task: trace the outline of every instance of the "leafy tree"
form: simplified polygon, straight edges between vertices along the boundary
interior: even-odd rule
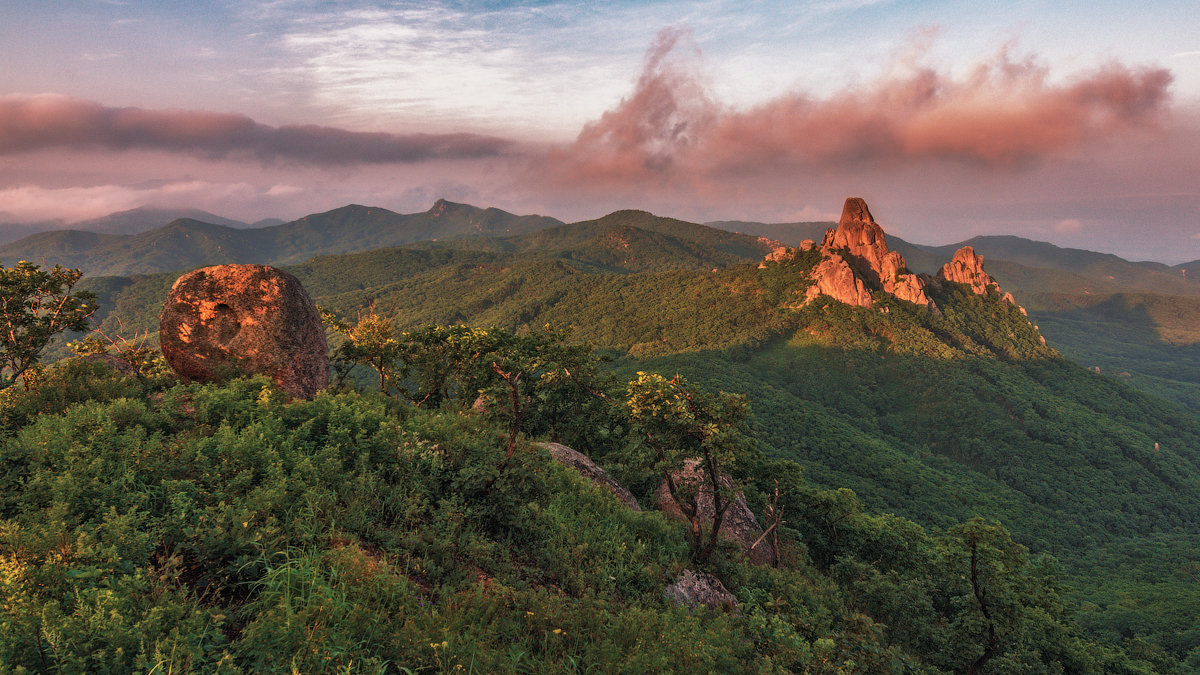
[[[0,267],[0,389],[6,388],[37,365],[42,352],[54,336],[66,330],[83,330],[87,328],[89,317],[96,311],[95,296],[90,292],[73,290],[83,276],[79,269],[66,269],[59,265],[50,270],[43,270],[29,261],[21,261],[11,268]]]
[[[510,429],[505,460],[512,457],[519,432],[537,435],[554,432],[559,425],[573,425],[570,412],[561,409],[563,399],[579,403],[600,386],[596,361],[590,346],[568,344],[564,335],[546,326],[544,330],[518,334],[495,328],[486,329],[456,326],[432,326],[400,334],[398,351],[408,396],[417,406],[440,407],[454,401],[459,407],[472,406],[503,422]]]
[[[345,337],[346,341],[338,348],[335,357],[341,361],[366,365],[375,369],[379,376],[379,390],[386,393],[396,385],[396,362],[400,355],[400,346],[394,335],[395,327],[391,319],[377,314],[372,305],[365,315],[361,315],[355,324],[351,325],[325,310],[320,311],[323,322]]]
[[[726,475],[724,467],[732,465],[736,456],[747,445],[746,423],[749,413],[744,397],[723,392],[713,395],[689,384],[678,375],[671,379],[655,373],[640,372],[627,386],[627,407],[629,416],[654,452],[656,469],[664,476],[669,493],[689,522],[689,541],[698,559],[703,562],[711,556],[726,513],[736,497],[736,487],[730,480],[722,480]],[[704,492],[711,494],[712,504],[711,526],[704,532]],[[677,481],[677,473],[686,466],[699,476],[697,481]]]
[[[1061,618],[1063,611],[1047,569],[1028,560],[1026,549],[1013,541],[1004,526],[976,517],[950,530],[943,540],[942,558],[945,576],[943,580],[944,608],[950,619],[951,649],[956,669],[970,674],[988,672],[987,665],[994,659],[1011,662],[1020,660],[1019,653],[1030,651],[1038,634],[1047,632],[1045,627]]]
[[[379,375],[379,390],[408,399],[418,408],[473,407],[487,416],[501,420],[509,429],[506,462],[516,450],[517,434],[579,437],[570,429],[597,427],[586,422],[609,417],[609,405],[595,355],[590,346],[567,344],[566,336],[545,325],[544,330],[518,334],[498,328],[477,328],[464,325],[432,325],[411,331],[397,333],[393,319],[376,314],[372,309],[352,325],[325,311],[324,321],[347,339],[334,356],[343,361],[372,367]]]

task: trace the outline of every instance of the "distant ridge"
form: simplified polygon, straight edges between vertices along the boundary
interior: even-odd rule
[[[71,230],[43,232],[0,246],[0,263],[23,259],[80,268],[89,276],[119,276],[183,270],[205,265],[238,262],[281,264],[300,262],[318,255],[363,251],[429,239],[503,235],[530,232],[561,224],[557,219],[534,215],[519,216],[494,208],[484,209],[439,199],[428,212],[403,215],[378,207],[350,205],[285,223],[259,228],[238,227],[191,218],[179,218],[157,228],[136,234],[108,234]]]
[[[767,223],[735,220],[707,221],[705,225],[727,231],[746,234],[762,236],[777,240],[782,243],[789,246],[799,246],[803,240],[819,241],[823,236],[826,230],[837,226],[837,221],[812,221],[777,223]]]
[[[92,233],[129,235],[136,234],[162,227],[171,222],[183,218],[237,228],[252,227],[243,222],[222,217],[200,209],[140,207],[133,209],[116,212],[100,217],[72,223],[57,221],[34,223],[0,223],[0,246],[32,236],[67,231],[80,231]],[[274,220],[269,224],[275,224],[284,221]]]
[[[236,228],[246,228],[249,224],[224,217],[200,209],[178,208],[139,207],[133,209],[112,213],[108,215],[71,224],[69,229],[111,234],[137,234],[162,227],[171,222],[181,219],[187,219]]]

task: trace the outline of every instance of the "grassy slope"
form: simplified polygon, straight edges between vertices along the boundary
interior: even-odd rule
[[[1026,545],[1061,556],[1079,576],[1074,586],[1098,607],[1096,625],[1112,626],[1107,610],[1119,603],[1084,584],[1097,554],[1154,536],[1170,543],[1168,559],[1153,562],[1164,567],[1183,565],[1178,544],[1200,534],[1200,423],[1189,413],[1034,348],[1025,320],[1007,306],[970,297],[938,298],[948,318],[936,321],[897,305],[888,316],[860,311],[832,319],[776,311],[770,281],[751,265],[719,271],[681,271],[626,275],[584,274],[562,261],[490,265],[468,264],[427,271],[387,287],[326,297],[323,302],[344,314],[373,296],[396,310],[404,325],[460,321],[515,328],[551,323],[575,328],[574,336],[624,354],[625,368],[681,372],[714,386],[747,393],[758,415],[758,435],[776,455],[799,460],[820,486],[853,488],[872,506],[941,527],[975,514],[1000,518]],[[1164,599],[1175,595],[1178,608],[1200,606],[1193,588],[1181,599],[1175,581],[1139,582],[1152,614],[1172,614]],[[986,345],[1011,342],[1034,358],[1000,358]],[[1002,332],[973,333],[965,317],[1001,320]],[[1180,613],[1180,622],[1162,630],[1173,637],[1183,633],[1190,614]],[[1119,587],[1130,571],[1108,569]]]

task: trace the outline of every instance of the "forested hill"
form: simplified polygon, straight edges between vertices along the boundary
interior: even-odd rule
[[[889,246],[902,254],[911,270],[933,274],[960,246],[969,245],[985,257],[988,271],[1026,308],[1047,339],[1073,361],[1200,412],[1200,275],[1194,262],[1171,267],[1155,262],[1131,262],[1110,254],[1062,247],[1014,236],[981,236],[956,244],[941,246],[914,245],[889,235]],[[770,236],[794,246],[802,239],[820,239],[821,223],[770,224],[732,221],[713,224],[724,228]]]
[[[0,261],[27,260],[78,268],[91,276],[120,276],[184,270],[204,265],[249,262],[278,265],[304,261],[318,255],[368,250],[429,239],[511,234],[534,231],[560,224],[556,219],[539,216],[518,216],[493,208],[484,209],[440,200],[427,212],[402,215],[382,208],[351,205],[279,225],[258,228],[232,227],[187,218],[177,219],[160,228],[129,235],[63,230],[44,232],[0,246]]]
[[[707,226],[655,215],[645,211],[624,210],[615,212],[598,219],[557,226],[530,233],[496,238],[473,238],[420,243],[411,247],[421,249],[446,249],[519,255],[526,260],[535,259],[568,261],[582,269],[623,273],[675,269],[704,269],[759,259],[779,243],[760,236],[736,234]]]
[[[940,313],[878,294],[873,309],[852,308],[830,301],[790,310],[809,285],[810,255],[782,263],[737,262],[765,242],[637,212],[619,212],[603,219],[514,237],[428,244],[319,258],[291,268],[323,307],[351,321],[370,305],[394,319],[399,330],[456,322],[525,331],[551,324],[613,356],[620,371],[678,372],[714,388],[746,393],[755,413],[754,427],[767,455],[798,461],[811,481],[825,488],[852,488],[868,506],[941,528],[977,515],[1001,520],[1024,545],[1059,556],[1069,572],[1069,596],[1085,628],[1114,645],[1133,639],[1182,661],[1200,645],[1200,590],[1186,575],[1200,532],[1200,420],[1192,413],[1073,364],[1042,345],[1030,321],[997,295],[978,296],[953,283],[930,291]],[[103,292],[109,329],[121,317],[129,329],[151,328],[173,274],[92,281]]]

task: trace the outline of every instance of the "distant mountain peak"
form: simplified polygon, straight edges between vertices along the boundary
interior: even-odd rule
[[[467,204],[452,202],[443,198],[439,198],[434,204],[427,213],[431,216],[436,217],[452,214],[473,214],[482,210],[474,206]]]

